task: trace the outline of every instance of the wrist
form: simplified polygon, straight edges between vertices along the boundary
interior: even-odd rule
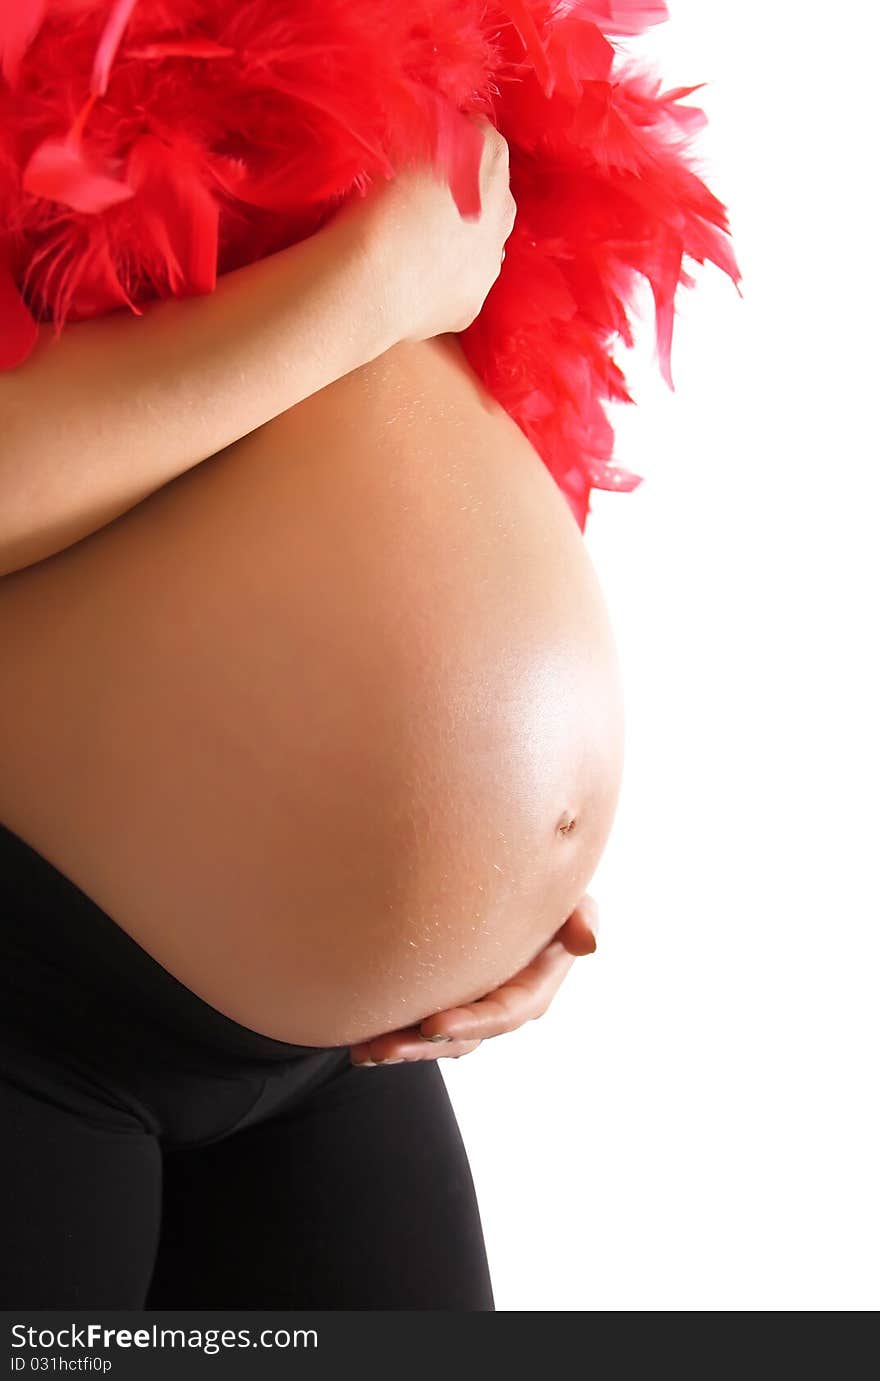
[[[380,234],[368,209],[359,204],[345,206],[321,233],[331,237],[334,262],[342,267],[346,283],[346,299],[350,309],[351,333],[363,357],[360,363],[366,363],[398,344],[405,336],[397,296],[389,290],[393,279],[384,237]]]

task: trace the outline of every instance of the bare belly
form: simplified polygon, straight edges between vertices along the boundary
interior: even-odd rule
[[[515,424],[484,392],[451,336],[391,350],[180,477],[109,526],[57,556],[0,580],[0,819],[52,862],[193,992],[239,1022],[281,1040],[322,1046],[356,1042],[481,995],[521,967],[562,923],[586,887],[605,842],[618,792],[622,731],[614,654],[601,597],[577,526],[544,466]]]

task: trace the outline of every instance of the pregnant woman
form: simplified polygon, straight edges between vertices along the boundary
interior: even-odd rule
[[[571,916],[572,949],[589,948],[588,917],[578,907],[606,840],[618,788],[622,731],[612,642],[595,578],[567,504],[521,432],[479,385],[451,334],[472,320],[495,278],[514,217],[503,138],[486,126],[482,217],[463,221],[446,189],[427,173],[407,173],[305,242],[220,280],[216,293],[78,325],[0,379],[3,418],[0,721],[2,852],[2,1291],[3,1306],[491,1308],[493,1304],[470,1175],[429,1037],[464,1032],[469,1050],[486,1028],[463,1014],[423,1019],[484,997],[537,957]],[[386,1053],[379,1036],[405,1028],[411,1062],[361,1073],[349,1056]],[[291,405],[262,427],[254,424],[281,399]]]
[[[575,957],[595,948],[596,911],[586,891],[611,829],[623,759],[621,692],[606,611],[581,535],[590,484],[628,488],[632,478],[611,470],[602,399],[627,396],[607,342],[629,332],[622,299],[637,272],[652,281],[664,366],[683,251],[732,270],[721,207],[681,161],[678,135],[694,115],[640,80],[611,81],[612,49],[593,22],[597,13],[632,34],[662,14],[663,5],[421,4],[415,17],[399,6],[190,0],[173,11],[149,0],[0,5],[0,1252],[0,1308],[495,1308],[470,1169],[437,1063],[542,1013]],[[480,112],[494,100],[515,140],[522,199],[513,196],[509,142]]]

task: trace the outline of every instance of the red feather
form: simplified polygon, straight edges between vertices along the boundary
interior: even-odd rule
[[[684,101],[698,86],[662,91],[657,78],[619,59],[609,36],[636,35],[667,17],[666,5],[646,0],[361,0],[128,0],[0,0],[0,368],[14,368],[33,350],[40,321],[55,328],[124,307],[137,314],[151,298],[211,292],[219,275],[314,233],[343,202],[417,159],[431,159],[465,217],[479,214],[480,131],[468,115],[488,114],[509,143],[511,189],[519,210],[502,271],[461,345],[480,378],[532,441],[583,528],[592,488],[631,490],[639,478],[614,466],[608,403],[632,400],[612,350],[634,342],[630,316],[639,277],[648,280],[655,300],[658,363],[669,386],[676,293],[695,282],[684,264],[711,261],[738,283],[725,209],[691,167],[689,145],[706,117]]]

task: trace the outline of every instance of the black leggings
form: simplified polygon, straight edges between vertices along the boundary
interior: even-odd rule
[[[350,1066],[348,1048],[301,1047],[277,1041],[230,1020],[176,979],[61,872],[10,830],[0,829],[0,1309],[96,1308],[117,1309],[257,1308],[494,1310],[479,1214],[468,1161],[439,1067],[432,1061],[358,1070]]]

